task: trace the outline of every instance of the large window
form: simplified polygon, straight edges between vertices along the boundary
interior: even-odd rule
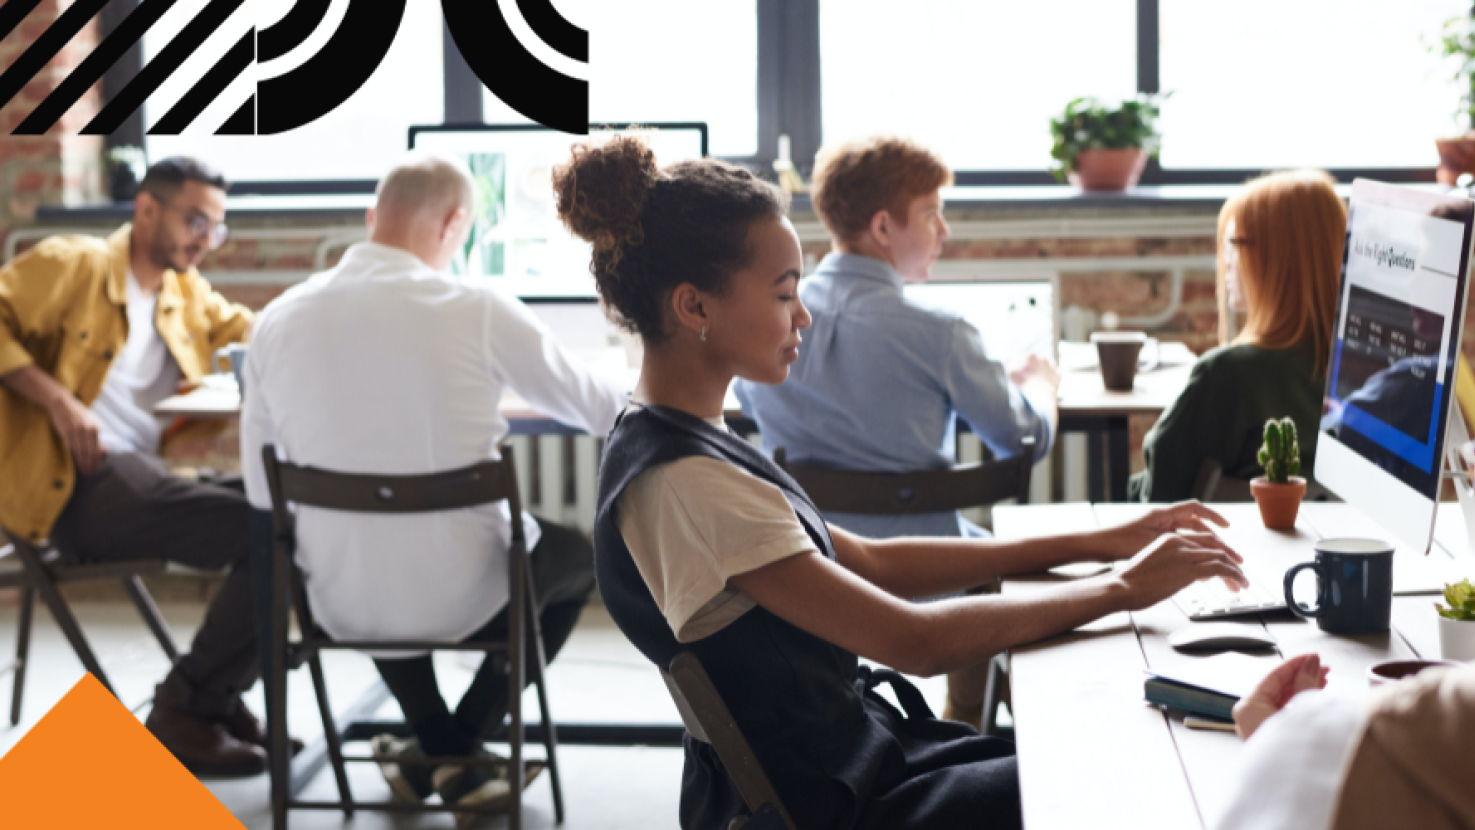
[[[1471,13],[1473,0],[1249,0],[1227,5],[1193,0],[909,0],[550,0],[562,16],[590,32],[590,65],[577,63],[544,44],[521,17],[517,0],[485,0],[497,4],[524,45],[542,61],[570,75],[590,79],[590,119],[611,122],[706,122],[711,153],[768,169],[782,135],[790,135],[795,163],[806,169],[819,145],[872,134],[908,135],[939,151],[967,184],[1050,184],[1049,121],[1077,96],[1122,100],[1142,90],[1164,91],[1161,161],[1147,169],[1146,183],[1238,182],[1253,171],[1302,165],[1335,169],[1344,179],[1371,171],[1393,180],[1429,179],[1436,160],[1432,138],[1454,132],[1459,95],[1446,64],[1428,51],[1446,18]],[[446,55],[439,0],[412,0],[391,54],[354,98],[318,122],[282,136],[229,138],[212,134],[251,94],[257,72],[273,76],[311,56],[341,19],[349,0],[333,0],[323,30],[297,51],[239,78],[181,137],[148,137],[150,156],[187,152],[215,161],[236,181],[374,180],[404,148],[409,125],[451,122],[527,123],[479,84],[454,51]],[[250,25],[267,26],[287,13],[297,0],[251,0],[146,105],[147,124],[155,124]],[[156,54],[209,0],[178,0],[144,40],[146,57]]]
[[[333,0],[326,20],[304,45],[275,61],[251,68],[179,136],[147,136],[150,158],[187,153],[213,162],[233,181],[375,179],[407,148],[409,125],[440,123],[443,118],[442,19],[438,1],[410,0],[395,43],[374,74],[350,99],[320,120],[291,132],[273,136],[217,136],[212,133],[253,94],[255,71],[269,78],[301,64],[321,47],[343,17],[348,0]],[[254,0],[244,4],[148,102],[145,112],[148,125],[155,124],[186,91],[193,80],[201,77],[253,24],[263,28],[286,14],[295,0]],[[180,0],[144,37],[145,60],[153,56],[207,4],[208,0]]]
[[[955,0],[916,0],[902,5],[889,0],[820,0],[820,43],[824,138],[827,143],[870,134],[902,134],[934,147],[954,169],[1045,169],[1050,161],[1048,119],[1075,97],[1091,95],[1117,99],[1135,93],[1135,0],[1057,0],[1053,2],[959,2]]]
[[[1266,168],[1305,165],[1335,168],[1382,167],[1433,167],[1437,160],[1432,138],[1457,132],[1452,118],[1460,97],[1443,67],[1424,48],[1437,37],[1443,19],[1470,12],[1470,0],[1244,0],[1230,5],[1199,0],[1160,0],[1161,88],[1173,92],[1163,107],[1161,164],[1166,168]]]
[[[590,118],[596,122],[707,122],[709,129],[709,151],[713,156],[744,157],[757,155],[757,67],[758,47],[757,0],[622,0],[559,0],[553,4],[571,22],[590,32],[590,64],[593,68],[590,92]],[[527,35],[519,39],[544,62],[579,78],[592,74]],[[527,123],[527,119],[484,91],[483,120],[488,123]],[[517,14],[516,2],[501,3],[510,16]],[[515,18],[508,23],[521,35],[524,29]]]

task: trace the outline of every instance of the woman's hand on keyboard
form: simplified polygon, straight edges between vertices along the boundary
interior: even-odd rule
[[[1129,611],[1145,608],[1167,599],[1193,582],[1218,577],[1235,590],[1248,587],[1248,581],[1239,566],[1243,559],[1213,534],[1188,531],[1164,532],[1141,550],[1113,575],[1127,592]]]
[[[1100,541],[1101,553],[1113,559],[1129,559],[1152,543],[1162,534],[1183,531],[1212,535],[1211,526],[1228,527],[1228,522],[1221,515],[1196,501],[1188,501],[1152,509],[1140,518],[1122,525],[1102,531]],[[1229,551],[1228,546],[1214,537],[1220,547]],[[1215,544],[1206,540],[1204,544]]]

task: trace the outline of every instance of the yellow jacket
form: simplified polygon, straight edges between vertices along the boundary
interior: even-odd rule
[[[44,240],[0,270],[0,376],[34,363],[90,408],[99,394],[114,357],[122,351],[127,339],[126,293],[131,225],[125,225],[105,241],[91,236],[52,237]],[[70,497],[75,483],[75,463],[43,410],[0,383],[0,527],[34,541],[46,538]],[[245,307],[226,301],[193,268],[182,274],[167,269],[159,292],[155,324],[185,378],[195,382],[208,372],[215,349],[244,338],[253,315]]]

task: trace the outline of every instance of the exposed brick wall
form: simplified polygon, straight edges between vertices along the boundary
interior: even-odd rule
[[[41,205],[80,204],[99,201],[103,195],[102,137],[75,135],[101,108],[101,93],[96,86],[83,95],[47,135],[32,137],[11,136],[11,131],[42,102],[95,47],[99,36],[98,20],[94,19],[66,44],[19,93],[0,110],[0,234],[34,221],[36,209]],[[7,68],[72,4],[72,0],[43,0],[0,45],[0,68]]]

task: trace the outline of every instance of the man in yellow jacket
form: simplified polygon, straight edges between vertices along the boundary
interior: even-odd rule
[[[161,423],[151,410],[184,380],[197,381],[208,371],[215,348],[247,338],[252,312],[216,294],[195,268],[206,253],[224,241],[225,179],[191,159],[173,158],[154,164],[141,183],[132,221],[106,240],[81,236],[47,238],[0,270],[0,526],[9,535],[36,545],[47,540],[70,560],[92,563],[157,557],[195,567],[232,570],[191,646],[158,688],[147,728],[193,772],[211,775],[252,775],[265,769],[264,729],[239,699],[258,674],[248,556],[248,505],[241,490],[176,478],[158,458]]]

